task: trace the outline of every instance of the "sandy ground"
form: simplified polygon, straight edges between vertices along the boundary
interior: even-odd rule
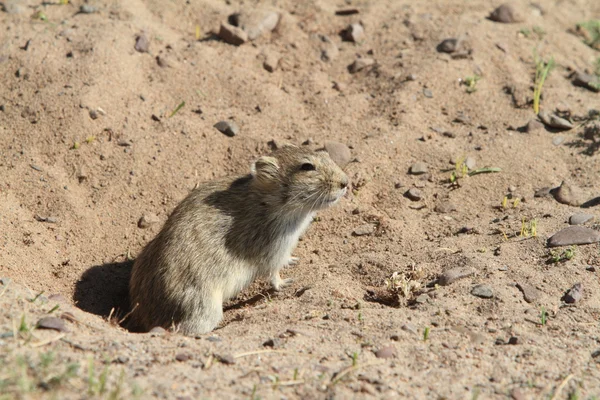
[[[0,18],[0,278],[0,398],[281,398],[590,399],[600,396],[600,256],[598,244],[547,249],[546,238],[566,227],[571,214],[598,214],[598,206],[581,209],[577,200],[564,205],[551,196],[533,197],[537,190],[567,181],[584,201],[598,196],[598,139],[586,118],[591,109],[600,109],[599,94],[572,84],[574,71],[593,72],[600,54],[574,33],[578,23],[600,17],[600,3],[593,0],[514,2],[518,23],[498,23],[487,18],[499,2],[417,1],[171,1],[141,0],[59,4],[6,0]],[[131,334],[117,324],[127,314],[127,281],[132,259],[157,232],[173,208],[197,183],[224,176],[246,174],[252,161],[269,151],[274,141],[320,148],[329,140],[350,146],[353,161],[346,168],[354,190],[336,207],[321,213],[295,250],[301,263],[282,272],[296,282],[282,293],[271,293],[264,282],[256,283],[227,305],[223,324],[211,334],[194,339],[171,333]],[[215,34],[231,14],[265,9],[281,14],[277,28],[239,46],[227,44]],[[541,110],[571,119],[576,127],[563,132],[527,123],[537,118],[531,104],[535,71],[534,48],[542,59],[556,62],[542,89]],[[357,43],[343,40],[339,33],[352,23],[361,23],[365,34]],[[230,138],[212,127],[217,121],[230,119],[240,126],[239,134]],[[60,331],[35,328],[40,317],[62,317]],[[471,172],[484,167],[501,168],[501,172],[463,176],[462,162],[468,156]],[[568,305],[562,295],[577,282],[582,284],[583,297]],[[451,54],[435,49],[445,38],[460,38],[459,48]],[[469,275],[444,286],[447,270],[457,268]],[[137,225],[142,216],[157,215],[157,222],[144,230]],[[416,163],[426,163],[427,173],[415,175],[408,170]],[[146,52],[135,49],[141,35],[150,42]],[[371,59],[363,70],[348,68],[357,60]],[[477,75],[474,92],[463,81]],[[357,9],[354,15],[335,15],[340,9]],[[405,195],[410,188],[418,191],[415,202]],[[586,226],[598,230],[592,219]]]

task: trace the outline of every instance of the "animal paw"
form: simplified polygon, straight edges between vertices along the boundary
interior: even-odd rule
[[[299,262],[299,257],[290,257],[288,261],[288,265],[291,266],[297,265]]]
[[[290,286],[293,282],[294,280],[291,278],[282,279],[279,275],[278,273],[272,280],[272,286],[275,291],[280,291],[285,288]]]

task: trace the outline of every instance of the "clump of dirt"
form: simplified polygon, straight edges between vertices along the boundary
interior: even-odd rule
[[[594,34],[600,7],[598,1],[512,3],[512,21],[495,22],[490,16],[496,7],[484,1],[346,2],[276,0],[267,7],[245,2],[165,2],[149,0],[97,2],[7,1],[2,4],[0,123],[0,391],[9,398],[102,396],[111,398],[282,397],[381,397],[590,398],[598,394],[600,352],[597,337],[600,299],[597,209],[598,137],[598,53]],[[152,239],[177,203],[200,182],[224,176],[246,174],[252,161],[284,141],[317,149],[337,141],[351,149],[342,158],[354,190],[335,208],[322,212],[296,248],[299,264],[282,272],[296,283],[279,294],[259,281],[226,306],[224,322],[213,333],[192,339],[167,330],[135,335],[120,327],[128,315],[127,284],[133,258]],[[554,198],[563,180],[580,199]],[[552,59],[553,68],[535,80]],[[579,228],[562,231],[576,220]]]

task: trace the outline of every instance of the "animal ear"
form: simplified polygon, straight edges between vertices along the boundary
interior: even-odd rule
[[[273,157],[263,156],[256,160],[252,167],[252,174],[259,183],[264,184],[269,184],[273,182],[277,179],[279,172],[279,165],[277,159]]]

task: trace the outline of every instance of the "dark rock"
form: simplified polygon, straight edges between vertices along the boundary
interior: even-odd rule
[[[375,64],[375,60],[371,58],[357,58],[348,68],[350,73],[355,73]]]
[[[580,301],[583,297],[583,287],[581,283],[576,283],[566,292],[562,299],[565,303],[572,304],[573,304]]]
[[[364,37],[364,29],[362,25],[358,23],[354,23],[349,25],[346,29],[342,31],[341,36],[343,40],[356,43],[363,41]]]
[[[595,218],[594,215],[583,213],[578,213],[570,216],[569,220],[569,224],[572,225],[580,225],[584,224],[589,221],[591,221]]]
[[[517,288],[522,292],[524,299],[527,303],[531,303],[535,302],[539,299],[540,295],[540,292],[534,287],[530,285],[523,283],[517,283]]]
[[[448,38],[439,43],[436,49],[439,52],[452,53],[456,51],[458,47],[459,43],[459,40],[455,38]]]
[[[248,41],[248,34],[242,29],[232,25],[226,23],[222,23],[218,32],[217,36],[225,42],[232,45],[239,46]]]
[[[144,53],[144,52],[148,52],[150,44],[150,41],[146,33],[141,33],[138,37],[137,35],[135,46],[134,46],[136,51]]]
[[[239,131],[239,127],[234,121],[228,120],[222,120],[224,121],[220,121],[213,126],[222,133],[229,137],[233,137],[237,135]]]
[[[413,201],[418,201],[422,199],[422,194],[420,190],[415,188],[411,188],[407,190],[404,195],[409,199]]]
[[[375,351],[375,356],[378,358],[386,359],[393,358],[396,356],[396,349],[392,346],[387,346]]]
[[[266,341],[263,344],[264,347],[278,348],[281,347],[281,340],[277,338],[271,338]]]
[[[556,115],[548,113],[544,111],[540,111],[538,116],[543,123],[549,127],[561,130],[569,130],[573,128],[573,124],[569,121]]]
[[[513,336],[509,338],[508,344],[511,345],[515,345],[519,344],[520,341],[519,341],[518,337],[514,336]]]
[[[553,247],[575,245],[591,244],[592,243],[600,242],[600,232],[589,228],[578,226],[571,226],[561,230],[548,239],[547,243],[547,247]]]
[[[505,3],[496,8],[489,16],[489,19],[496,22],[505,23],[511,23],[520,22],[524,19],[517,12],[512,5]]]
[[[66,327],[65,323],[62,319],[55,317],[42,317],[37,323],[37,327],[41,329],[50,329],[58,331],[64,332],[68,331]]]
[[[191,357],[192,356],[188,353],[178,353],[175,357],[176,360],[180,362],[184,362],[189,360]]]
[[[493,291],[489,286],[481,284],[474,286],[472,290],[471,289],[471,294],[477,297],[488,299],[493,297]]]

